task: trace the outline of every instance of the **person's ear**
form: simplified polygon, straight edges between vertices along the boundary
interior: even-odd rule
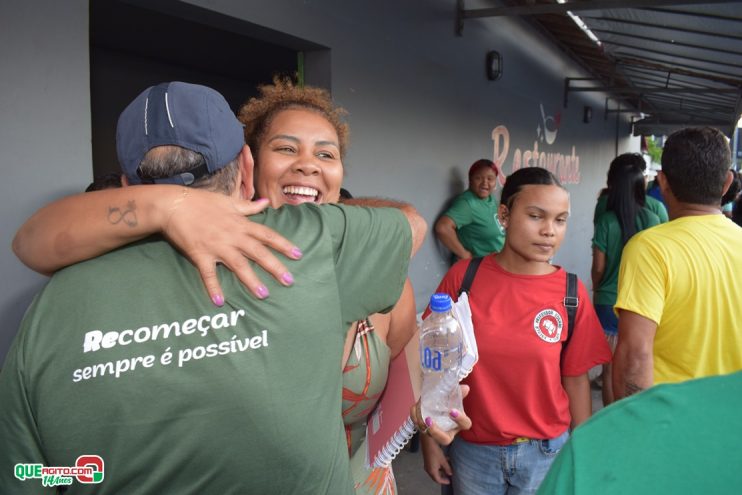
[[[500,223],[504,229],[507,229],[509,220],[509,211],[506,205],[500,204],[498,207],[498,218]]]
[[[121,187],[126,187],[130,185],[128,178],[125,174],[121,174],[120,179]]]
[[[250,148],[246,145],[244,145],[238,157],[239,162],[240,178],[239,190],[243,199],[252,199],[255,193],[254,182],[254,160]]]
[[[669,186],[667,182],[667,178],[666,177],[662,171],[658,171],[656,178],[660,191],[663,197],[666,196],[666,192],[669,190]]]

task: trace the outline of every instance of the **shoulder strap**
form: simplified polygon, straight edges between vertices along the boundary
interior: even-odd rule
[[[579,299],[577,293],[577,278],[576,274],[567,272],[567,279],[566,294],[563,303],[566,308],[568,317],[568,324],[567,329],[568,331],[567,338],[564,345],[567,344],[572,335],[576,313],[579,303]]]
[[[458,292],[458,296],[465,292],[468,294],[479,266],[484,258],[482,257],[475,257],[477,258],[472,258],[467,268],[463,279],[462,284]]]

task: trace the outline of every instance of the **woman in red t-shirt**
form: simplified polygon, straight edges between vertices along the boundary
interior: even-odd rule
[[[426,472],[438,483],[448,484],[450,475],[456,495],[507,493],[535,493],[556,455],[569,436],[569,429],[585,421],[593,411],[587,371],[592,367],[610,360],[611,355],[589,296],[582,283],[578,283],[579,304],[572,329],[568,328],[568,317],[564,303],[567,275],[563,269],[550,263],[564,238],[569,210],[569,195],[553,174],[542,168],[523,168],[509,176],[502,192],[498,214],[507,234],[502,252],[484,257],[471,286],[469,297],[480,359],[464,382],[471,387],[463,405],[472,421],[472,428],[459,434],[451,446],[448,460],[432,438],[424,436],[422,441]],[[462,260],[451,268],[436,290],[457,297],[469,260]],[[574,333],[565,347],[568,332]]]

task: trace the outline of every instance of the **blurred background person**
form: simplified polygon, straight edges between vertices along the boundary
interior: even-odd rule
[[[467,259],[501,251],[504,244],[504,231],[497,218],[498,203],[492,196],[497,184],[498,170],[493,161],[486,159],[480,159],[473,163],[468,172],[469,188],[458,196],[448,210],[439,218],[434,227],[437,238],[459,259]]]
[[[647,207],[644,175],[640,165],[645,163],[641,155],[630,153],[620,155],[613,160],[609,168],[607,185],[606,204],[607,211],[599,215],[595,222],[595,227],[592,245],[593,255],[591,272],[594,295],[594,305],[612,352],[615,350],[618,330],[618,320],[613,310],[617,295],[618,274],[622,252],[626,243],[635,233],[660,223],[660,218]],[[602,395],[604,406],[614,401],[611,383],[611,364],[606,362],[603,366]]]
[[[678,384],[663,384],[636,396],[621,401],[592,418],[575,431],[554,462],[539,490],[538,495],[591,495],[597,493],[603,495],[692,493],[698,491],[709,494],[742,493],[742,471],[732,467],[742,465],[742,452],[738,445],[739,436],[733,433],[742,431],[742,371],[731,374],[694,380]]]

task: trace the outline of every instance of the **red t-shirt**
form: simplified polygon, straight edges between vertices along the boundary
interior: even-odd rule
[[[464,409],[473,422],[472,429],[459,433],[463,439],[472,443],[506,445],[521,437],[544,439],[557,437],[569,427],[571,420],[568,397],[561,383],[561,376],[579,376],[594,366],[610,361],[611,353],[587,291],[582,283],[578,283],[579,306],[576,314],[573,332],[561,363],[560,358],[563,342],[566,338],[568,322],[563,300],[566,295],[566,272],[561,268],[549,275],[520,275],[506,272],[491,255],[483,259],[469,293],[473,321],[479,354],[479,359],[472,372],[463,382],[471,386],[470,394],[464,399]],[[451,268],[439,285],[437,292],[449,293],[455,300],[470,260],[462,260]]]

